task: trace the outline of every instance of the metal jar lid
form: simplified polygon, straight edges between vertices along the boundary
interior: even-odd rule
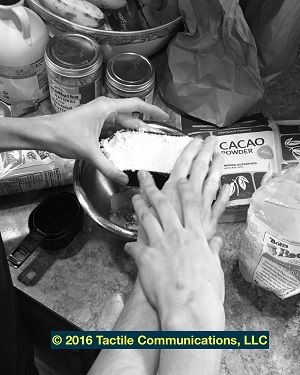
[[[94,72],[99,68],[102,62],[102,57],[100,47],[96,41],[92,38],[84,35],[72,33],[65,33],[67,34],[56,35],[49,41],[46,47],[45,58],[46,65],[54,72],[69,77],[85,76]]]
[[[114,57],[113,57],[108,61],[106,71],[106,77],[107,81],[117,89],[125,91],[140,91],[144,90],[148,88],[153,84],[155,79],[155,75],[153,66],[149,60],[145,57],[141,55],[134,53],[122,53]]]

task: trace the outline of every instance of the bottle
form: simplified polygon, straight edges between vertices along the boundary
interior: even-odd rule
[[[249,282],[253,283],[273,292],[283,299],[299,293],[300,289],[300,164],[286,170],[279,175],[262,184],[254,193],[248,211],[246,231],[243,234],[239,251],[239,268],[244,278]]]
[[[0,5],[0,99],[9,104],[18,103],[24,101],[37,99],[42,100],[48,96],[49,92],[44,55],[46,45],[50,38],[47,27],[39,16],[32,10],[23,6],[25,0],[15,1],[11,0],[8,5]]]

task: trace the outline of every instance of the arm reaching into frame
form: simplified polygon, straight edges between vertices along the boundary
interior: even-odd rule
[[[0,118],[0,152],[7,150],[22,149],[33,149],[51,152],[61,157],[71,159],[82,159],[97,168],[107,177],[120,183],[124,184],[128,184],[128,178],[126,174],[116,169],[113,165],[101,152],[99,146],[99,137],[103,128],[116,128],[121,126],[127,128],[147,128],[147,125],[140,120],[132,117],[129,113],[136,112],[142,112],[147,114],[158,120],[168,119],[168,115],[158,107],[147,103],[138,98],[118,99],[112,99],[105,97],[100,97],[90,102],[69,111],[56,114],[44,116],[25,118]]]
[[[182,217],[180,198],[177,186],[178,179],[190,175],[190,179],[193,183],[194,195],[197,199],[197,204],[201,209],[201,215],[202,221],[205,226],[205,232],[210,238],[209,245],[214,252],[218,252],[221,245],[221,240],[214,236],[218,220],[225,208],[229,196],[228,187],[224,187],[221,191],[213,205],[211,205],[218,192],[223,165],[222,156],[214,154],[215,138],[209,138],[203,143],[198,140],[192,140],[182,153],[177,162],[168,181],[161,191],[172,203],[181,221]],[[157,373],[160,354],[160,350],[102,350],[91,369],[89,375],[99,374],[104,375],[108,374],[153,375]],[[145,294],[138,277],[134,288],[113,330],[150,330],[154,331],[162,329],[157,311],[150,303]],[[137,244],[143,246],[148,243],[148,239],[141,225]],[[175,329],[180,329],[180,320],[176,323]],[[201,181],[197,181],[200,174],[205,177]],[[147,178],[153,182],[152,176],[148,174]],[[198,152],[201,145],[201,154]],[[181,318],[178,314],[176,320]]]
[[[151,210],[146,201],[139,194],[133,198],[133,203],[140,225],[142,225],[148,240],[148,245],[133,243],[126,244],[125,249],[135,260],[139,270],[139,275],[145,294],[158,313],[162,330],[184,330],[188,331],[199,330],[223,330],[225,325],[224,300],[224,277],[219,258],[221,240],[217,237],[212,238],[209,246],[202,224],[203,220],[199,206],[193,190],[191,181],[181,178],[177,183],[182,215],[181,221],[170,201],[158,190],[148,172],[140,171],[139,178],[145,195],[155,211]],[[219,371],[222,351],[218,350],[170,350],[161,350],[158,373],[162,375],[174,375],[183,373],[216,375]]]

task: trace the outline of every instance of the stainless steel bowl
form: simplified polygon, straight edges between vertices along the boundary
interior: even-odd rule
[[[140,188],[120,185],[108,179],[94,167],[83,161],[76,161],[74,167],[73,178],[73,182],[75,193],[79,201],[83,208],[92,219],[101,226],[128,241],[134,241],[137,237],[137,226],[134,217],[134,212],[131,201],[132,196],[138,192]],[[179,129],[160,123],[153,122],[149,125],[154,129],[169,134],[185,135]],[[128,227],[127,223],[136,225],[136,228]]]

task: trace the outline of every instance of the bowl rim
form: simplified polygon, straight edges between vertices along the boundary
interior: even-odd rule
[[[74,165],[73,180],[73,184],[75,193],[79,202],[82,206],[85,211],[97,224],[114,233],[126,238],[134,240],[137,238],[137,231],[133,229],[129,230],[114,223],[108,220],[99,214],[93,206],[80,183],[83,168],[86,163],[89,167],[91,165],[81,160],[76,160]],[[97,172],[102,174],[99,170]]]
[[[133,31],[125,31],[103,30],[81,25],[74,23],[64,18],[59,16],[52,12],[42,5],[39,1],[35,0],[27,0],[27,4],[33,4],[40,9],[45,13],[57,20],[81,31],[87,32],[95,34],[110,36],[112,35],[117,36],[124,36],[124,34],[127,36],[133,36],[142,35],[146,34],[150,32],[156,32],[171,26],[178,24],[182,21],[182,16],[180,16],[171,21],[167,23],[153,28]],[[30,6],[28,7],[32,10]]]
[[[133,229],[128,229],[111,222],[99,214],[93,206],[80,183],[82,175],[82,171],[85,164],[93,168],[96,168],[82,160],[76,160],[73,169],[73,183],[74,191],[76,195],[78,200],[87,214],[99,225],[112,232],[124,238],[125,237],[129,240],[135,241],[137,238],[138,231]],[[154,125],[154,129],[157,128],[162,128],[169,129],[171,133],[180,135],[184,136],[188,135],[181,130],[173,126],[158,122],[159,121],[144,121],[149,125]],[[97,173],[103,174],[98,170]]]

